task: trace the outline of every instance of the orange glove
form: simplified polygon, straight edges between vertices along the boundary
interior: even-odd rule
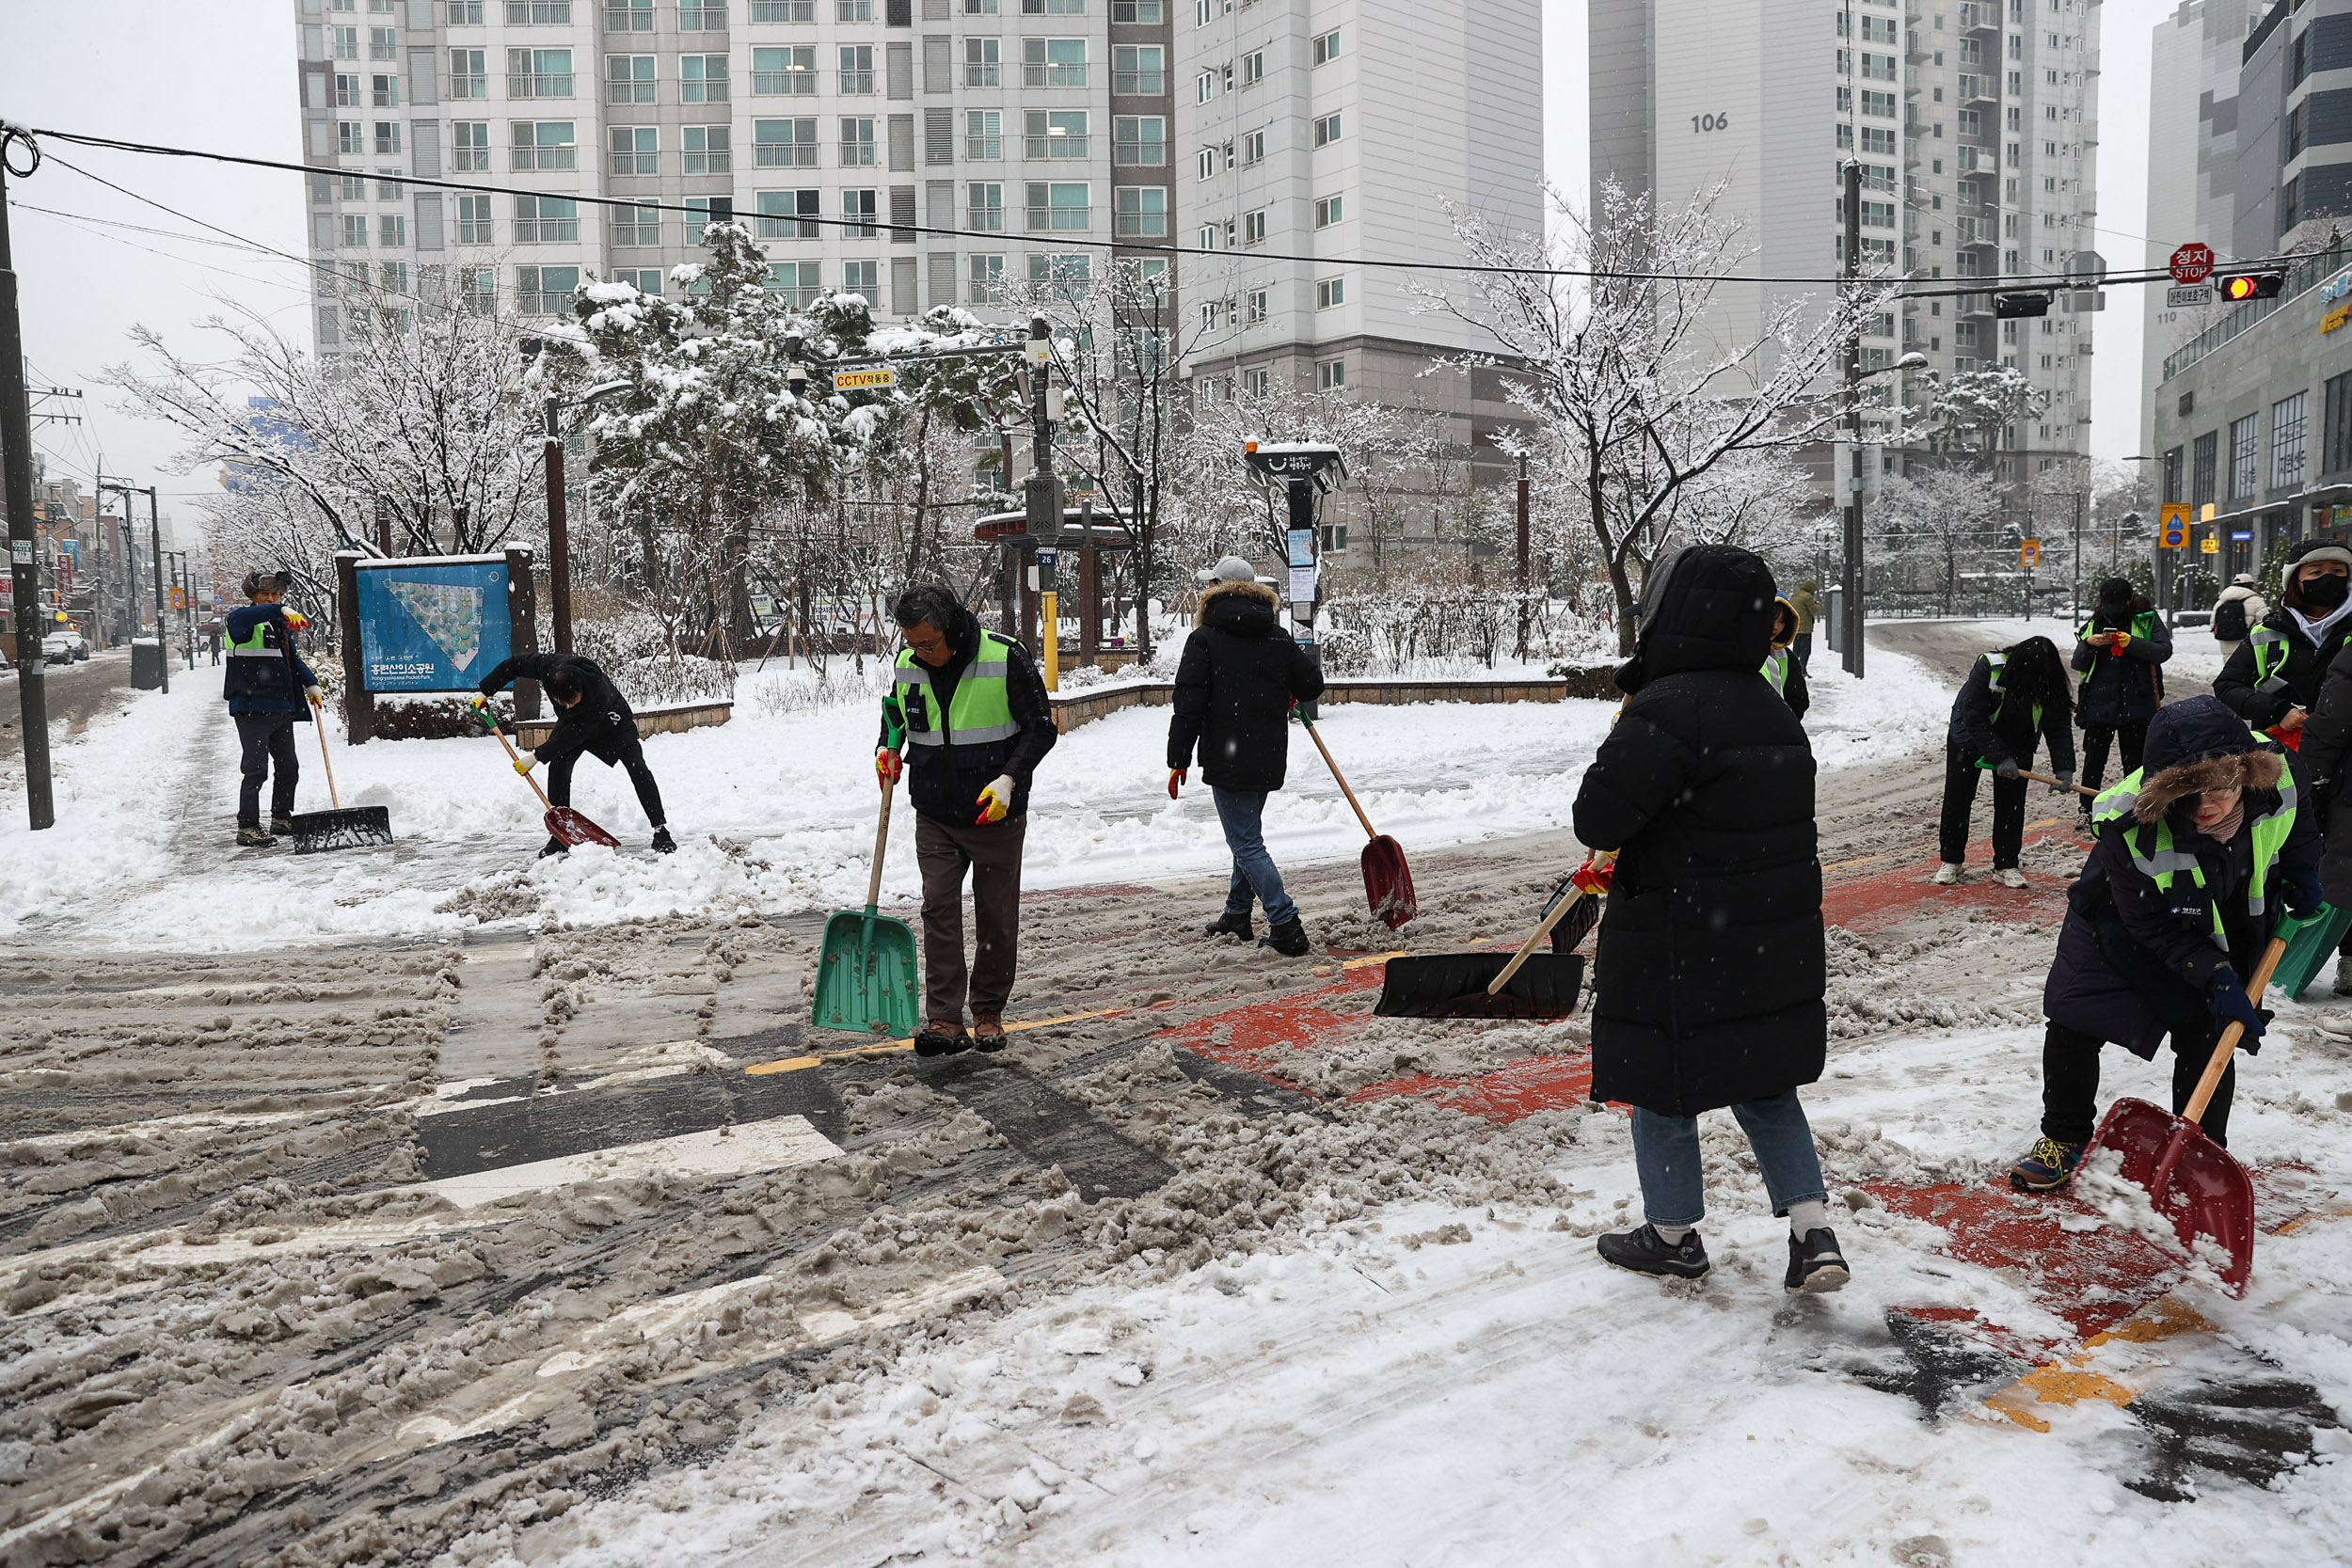
[[[1180,786],[1188,781],[1188,768],[1176,768],[1170,770],[1168,787],[1168,796],[1172,800],[1178,799]]]
[[[295,629],[307,629],[310,623],[307,617],[297,610],[288,609],[283,610],[283,620],[286,625]]]
[[[1596,851],[1571,878],[1572,884],[1586,895],[1602,895],[1609,892],[1613,880],[1615,853]]]
[[[880,748],[876,753],[875,768],[880,787],[886,792],[894,788],[903,771],[903,766],[899,753],[887,748]]]
[[[2111,634],[2109,648],[2112,655],[2120,657],[2133,639],[2130,632],[2119,629]]]

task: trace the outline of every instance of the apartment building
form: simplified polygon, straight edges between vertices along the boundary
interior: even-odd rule
[[[2012,479],[2087,451],[2095,287],[2098,7],[2090,0],[1592,0],[1591,173],[1672,205],[1723,184],[1722,212],[1741,221],[1757,277],[1822,279],[1843,267],[1843,165],[1858,160],[1864,174],[1861,240],[1864,263],[1889,266],[1930,290],[1984,279],[1984,292],[1913,299],[1880,316],[1863,343],[1866,369],[1918,351],[1938,378],[2007,365],[2048,393],[2046,412],[2010,430],[2003,467]],[[1823,294],[1823,282],[1724,285],[1719,317],[1725,339],[1752,338],[1766,313],[1792,294]],[[2061,289],[2042,320],[1996,320],[1992,291],[2025,279],[2073,276],[2086,286]],[[1935,390],[1925,372],[1901,376],[1900,398],[1925,407]]]
[[[583,277],[626,278],[651,293],[670,288],[668,269],[696,259],[707,214],[746,220],[770,251],[774,283],[804,302],[827,288],[862,293],[881,314],[903,317],[940,304],[996,305],[1008,277],[1085,274],[1104,253],[1069,245],[1075,239],[1166,244],[1172,225],[1170,9],[1189,0],[296,0],[312,260],[318,262],[317,344],[330,354],[369,325],[364,308],[341,295],[352,279],[408,293],[429,286],[527,313],[564,311]],[[481,180],[517,194],[436,193],[403,184],[400,175]]]
[[[1532,233],[1543,223],[1541,5],[1530,0],[1183,0],[1171,40],[1176,158],[1175,231],[1181,244],[1216,255],[1184,260],[1189,374],[1200,401],[1263,394],[1279,382],[1323,389],[1348,388],[1393,404],[1420,404],[1448,412],[1461,451],[1499,471],[1506,465],[1489,438],[1518,422],[1494,373],[1428,375],[1433,358],[1491,344],[1446,315],[1426,312],[1413,289],[1460,281],[1364,265],[1372,260],[1443,264],[1464,259],[1447,207],[1476,212],[1500,228]]]

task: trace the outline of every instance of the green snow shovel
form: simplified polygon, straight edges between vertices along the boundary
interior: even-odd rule
[[[826,923],[812,1020],[815,1026],[895,1037],[910,1036],[919,1024],[916,942],[913,930],[904,921],[878,914],[879,892],[895,793],[894,787],[883,792],[867,898],[863,911],[836,911]]]

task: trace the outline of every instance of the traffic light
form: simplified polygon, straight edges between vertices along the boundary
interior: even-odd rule
[[[2045,293],[2024,292],[1996,293],[1994,299],[1995,319],[2039,318],[2047,315],[2052,296]]]
[[[2246,272],[2221,275],[2216,280],[2219,299],[2233,303],[2277,297],[2281,293],[2285,277],[2281,270]]]

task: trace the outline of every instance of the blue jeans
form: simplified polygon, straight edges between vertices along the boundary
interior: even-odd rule
[[[1704,1215],[1704,1190],[1696,1117],[1661,1115],[1636,1107],[1632,1113],[1632,1135],[1645,1217],[1653,1225],[1694,1227]],[[1826,1200],[1827,1192],[1808,1122],[1794,1088],[1771,1098],[1729,1106],[1750,1140],[1777,1215],[1784,1215],[1797,1203]]]
[[[1212,795],[1234,864],[1228,895],[1227,913],[1248,919],[1254,900],[1263,906],[1269,923],[1278,926],[1297,917],[1297,910],[1284,890],[1281,877],[1263,841],[1262,819],[1267,793],[1212,787]]]

